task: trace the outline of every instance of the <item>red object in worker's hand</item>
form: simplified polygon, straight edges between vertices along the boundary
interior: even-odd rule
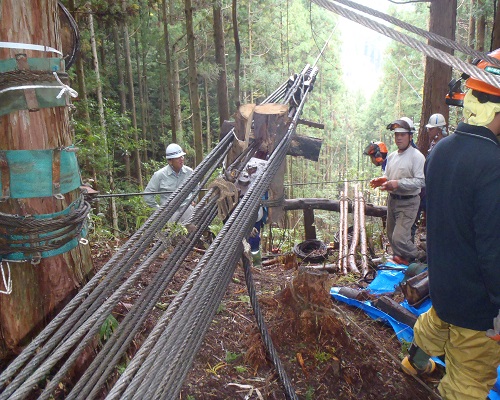
[[[370,181],[370,187],[374,189],[381,186],[382,185],[386,182],[387,182],[387,178],[385,177],[378,177],[380,178],[375,178]]]

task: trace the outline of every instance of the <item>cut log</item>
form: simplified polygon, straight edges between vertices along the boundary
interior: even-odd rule
[[[270,154],[281,141],[286,133],[288,129],[290,122],[288,115],[288,107],[281,104],[266,104],[255,107],[253,115],[255,139],[260,142],[260,150]],[[275,201],[279,203],[284,197],[284,184],[285,162],[283,162],[279,168],[269,187],[269,201]],[[284,213],[282,207],[269,208],[268,219],[268,224],[281,222]]]
[[[417,319],[417,317],[398,303],[392,299],[386,296],[381,296],[380,298],[372,303],[374,306],[384,312],[398,321],[412,327],[414,326]]]
[[[335,200],[331,200],[320,198],[298,198],[294,199],[285,199],[283,206],[284,210],[296,210],[309,208],[314,209],[326,210],[331,211],[340,211],[340,201]],[[365,209],[365,215],[369,216],[380,217],[386,217],[387,213],[387,206],[375,206],[371,204],[366,204]],[[352,205],[349,204],[348,211],[352,213]]]
[[[301,156],[307,159],[314,161],[318,161],[321,148],[323,140],[321,139],[294,134],[291,143],[287,153],[287,155],[294,156]]]

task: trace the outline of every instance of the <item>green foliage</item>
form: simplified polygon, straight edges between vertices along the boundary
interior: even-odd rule
[[[118,322],[115,317],[111,314],[106,318],[99,331],[99,337],[98,335],[100,345],[102,346],[109,339],[118,326]]]
[[[228,350],[226,350],[226,355],[225,359],[226,363],[230,363],[236,360],[242,356],[240,353],[234,353]]]
[[[314,398],[315,389],[311,386],[309,386],[305,394],[305,399],[308,400],[313,400]]]

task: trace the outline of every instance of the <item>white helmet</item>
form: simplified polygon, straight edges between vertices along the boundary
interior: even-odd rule
[[[172,143],[167,146],[166,151],[166,159],[174,159],[185,155],[186,154],[179,145],[175,143]]]
[[[446,122],[444,116],[441,114],[437,113],[430,116],[428,123],[425,128],[441,127],[446,126]]]
[[[410,133],[414,133],[415,131],[414,123],[413,122],[410,118],[406,117],[401,117],[401,120],[406,121],[410,127]]]

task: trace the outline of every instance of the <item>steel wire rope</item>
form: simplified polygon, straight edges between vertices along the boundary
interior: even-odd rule
[[[458,58],[406,35],[398,32],[393,29],[347,9],[337,5],[327,0],[310,0],[322,7],[369,28],[385,35],[419,51],[427,56],[442,62],[467,74],[475,77],[495,87],[500,88],[500,79],[494,75],[486,72],[472,64],[466,63]]]
[[[201,235],[208,226],[215,214],[216,198],[212,198],[211,203],[203,208],[204,214],[200,219],[200,223],[197,230],[188,235],[189,244],[182,246],[177,246],[153,278],[153,282],[137,301],[133,308],[129,311],[123,321],[121,321],[118,329],[108,341],[67,397],[67,399],[93,399],[102,385],[111,373],[146,318],[157,302],[185,258]]]
[[[131,277],[127,280],[128,286],[123,285],[119,290],[114,292],[112,297],[99,309],[99,313],[90,320],[92,321],[98,318],[92,329],[88,330],[86,328],[90,322],[87,322],[83,328],[85,332],[88,332],[84,340],[80,342],[77,348],[67,360],[62,368],[59,369],[58,372],[44,390],[43,394],[38,398],[43,399],[47,399],[64,374],[71,366],[85,346],[91,340],[93,335],[97,332],[107,316],[112,310],[122,296],[142,273],[142,271],[149,267],[152,260],[157,258],[157,257],[161,251],[161,246],[159,246],[155,253],[142,264],[141,268],[134,272]],[[186,253],[190,251],[188,247]],[[109,305],[105,308],[108,301]]]
[[[62,376],[66,368],[66,371],[76,359],[79,353],[78,350],[81,352],[84,348],[84,343],[88,343],[91,339],[93,334],[97,333],[97,332],[107,316],[107,315],[117,303],[123,294],[133,283],[138,278],[137,271],[135,271],[129,279],[118,290],[114,292],[110,299],[106,300],[104,304],[98,307],[99,312],[96,311],[97,315],[93,314],[91,318],[83,323],[84,328],[80,327],[78,331],[80,335],[84,334],[91,323],[90,321],[96,321],[93,327],[86,335],[84,340],[78,345],[77,349],[58,372],[54,378],[42,394],[41,398],[50,395],[50,391]],[[64,349],[68,350],[79,339],[78,334],[77,333],[75,338],[74,334],[61,346],[55,351],[55,355],[50,358],[54,364],[53,359],[60,355],[60,358],[65,353]],[[35,379],[38,374],[34,374],[31,380]],[[46,361],[45,365],[50,365],[49,361]],[[208,164],[207,164],[212,170],[214,168]],[[145,265],[144,269],[148,266],[149,265]]]
[[[139,365],[129,366],[122,377],[113,388],[111,392],[108,394],[108,398],[113,398],[117,395],[120,396],[121,390],[124,385],[123,382],[129,380],[129,375],[133,375],[140,367],[144,367],[144,364]],[[137,355],[132,361],[133,364],[136,360],[141,360],[146,357],[145,353],[147,353],[153,345],[159,333],[157,333],[164,324],[164,321],[160,321],[156,326],[154,332],[149,336],[154,339],[142,346],[139,352],[143,353],[138,357]],[[180,294],[185,294],[185,288],[184,286]],[[164,315],[169,316],[171,315],[168,312]],[[186,282],[190,283],[191,279]],[[195,276],[193,273],[191,277]],[[140,364],[137,361],[136,364]],[[173,301],[175,302],[178,298]],[[270,98],[266,99],[269,100]],[[198,265],[201,266],[202,264]]]
[[[377,17],[418,35],[434,41],[448,48],[457,50],[465,54],[485,60],[497,66],[500,66],[500,61],[497,59],[490,56],[486,53],[479,51],[448,38],[435,33],[433,33],[417,27],[392,16],[349,0],[331,0],[336,2],[371,15]]]
[[[143,375],[151,376],[147,373],[151,370],[155,370],[156,369],[150,365],[155,361],[150,357],[143,362],[139,371],[133,380],[131,384],[124,394],[125,397],[132,397],[131,393],[139,383],[143,384],[146,377]],[[225,236],[225,234],[231,225],[235,217],[238,213],[236,211],[231,214],[229,221],[225,225],[223,229],[219,234],[210,248],[210,253],[207,252],[200,262],[198,266],[199,267],[204,265],[202,273],[208,269],[208,265],[205,264],[216,248],[219,249],[219,244]],[[231,254],[234,252],[234,248],[229,248],[223,254]],[[146,395],[141,392],[144,385],[139,388],[139,393],[136,397]],[[156,349],[160,346],[161,342],[158,338],[155,345]],[[178,310],[173,318],[179,319],[180,312]],[[150,352],[155,354],[159,354],[159,350]],[[194,305],[197,301],[189,302],[189,303]],[[192,291],[186,296],[192,296]],[[187,299],[182,304],[188,303]],[[230,247],[233,246],[231,241],[227,242],[231,242]],[[197,279],[203,281],[201,278]]]
[[[152,241],[151,233],[157,230],[158,226],[166,223],[173,213],[174,208],[181,201],[176,199],[176,194],[190,193],[196,184],[186,184],[177,189],[171,197],[172,202],[159,208],[132,237],[105,265],[53,320],[9,366],[0,376],[0,384],[3,384],[12,377],[19,368],[36,352],[38,348],[46,339],[50,337],[51,348],[44,346],[31,362],[18,375],[0,395],[0,399],[6,398],[12,391],[19,387],[20,383],[30,376],[42,358],[55,347],[54,342],[62,337],[60,333],[53,334],[74,310],[78,311],[81,299],[91,303],[102,293],[103,289],[109,287],[108,282],[110,274],[106,277],[104,284],[100,284],[101,279],[113,268],[121,268],[125,262],[130,261],[132,255],[142,248],[147,247]],[[222,139],[219,143],[194,171],[193,176],[196,178],[205,174],[206,170],[210,168],[211,159],[215,156],[226,151],[225,146],[229,148],[230,143],[233,139],[232,135]],[[74,322],[71,318],[76,314],[72,314],[69,321]],[[77,318],[82,315],[79,311]],[[100,287],[100,291],[93,290]],[[135,246],[129,247],[132,242]],[[67,325],[73,325],[67,322]]]
[[[257,209],[253,203],[255,200],[259,200],[271,181],[274,175],[284,159],[285,158],[291,136],[295,129],[296,120],[300,114],[300,110],[297,110],[295,118],[290,127],[288,133],[285,137],[281,143],[282,149],[282,155],[278,149],[276,149],[276,153],[272,154],[277,155],[279,161],[274,164],[274,171],[266,174],[261,175],[260,179],[265,181],[266,177],[268,180],[262,187],[260,192],[257,192],[253,201],[249,200],[250,206],[254,206],[254,213],[256,213]],[[241,232],[248,234],[250,229],[253,224],[254,218],[248,218],[249,213],[245,213],[243,207],[243,211],[239,214],[243,214],[243,220],[246,216],[248,224]],[[170,381],[174,381],[174,384],[179,387],[182,379],[175,379],[172,373],[171,375],[170,370],[164,374],[166,382]],[[242,239],[244,237],[242,236],[229,233],[227,234],[232,238],[237,237],[233,241],[238,239]],[[174,386],[174,393],[167,393],[165,398],[169,398],[176,395],[176,390]],[[231,223],[231,229],[238,229],[241,225],[236,223],[235,227]],[[224,248],[219,247],[218,250],[223,257],[224,253]],[[222,265],[223,263],[221,262],[210,260],[210,262],[213,262],[217,265]],[[271,162],[273,155],[268,163],[270,163],[269,170],[271,170],[273,164]],[[257,181],[251,186],[258,187],[259,183]],[[222,287],[222,289],[221,297],[225,291],[226,287]],[[231,248],[233,243],[229,243],[225,246]],[[198,346],[201,345],[202,336],[198,342]],[[303,97],[301,105],[303,106],[305,98]],[[239,258],[237,253],[235,256],[235,261]],[[194,353],[191,350],[191,358],[194,357]],[[214,291],[210,290],[204,293],[211,293]],[[164,365],[170,365],[167,361]],[[238,221],[240,221],[240,216],[238,216]],[[177,349],[177,346],[171,347]],[[210,310],[207,306],[205,309]],[[179,325],[184,326],[184,323]],[[219,300],[217,304],[221,301]],[[207,315],[210,317],[210,314]],[[192,347],[189,347],[190,350]],[[187,313],[188,315],[191,313]],[[213,307],[212,310],[213,313]]]
[[[248,292],[249,292],[250,300],[261,336],[269,357],[278,372],[280,380],[284,386],[286,398],[289,399],[297,399],[296,395],[289,377],[286,373],[269,334],[265,321],[258,302],[252,275],[250,262],[247,256],[243,255],[243,266]]]
[[[249,232],[254,223],[259,203],[255,204],[262,196],[282,162],[276,162],[273,166],[270,162],[269,171],[265,176],[269,178],[266,183],[255,182],[252,189],[255,193],[246,201],[242,201],[243,206],[236,219],[237,224],[230,224],[230,228],[225,236],[232,238],[219,247],[207,266],[204,270],[208,276],[205,280],[202,275],[199,279],[207,289],[203,291],[201,301],[192,302],[187,298],[188,307],[184,313],[189,319],[185,322],[182,318],[176,326],[179,331],[171,333],[170,338],[171,346],[167,342],[164,348],[173,350],[168,354],[162,354],[161,357],[164,361],[156,372],[157,379],[152,381],[152,388],[157,388],[153,398],[175,398],[198,348],[201,344],[205,333],[222,298],[239,259],[242,245],[241,241]],[[138,393],[135,398],[151,398],[152,390],[148,389],[145,393]],[[208,273],[210,263],[216,267],[215,273]],[[192,338],[189,347],[185,338]],[[179,362],[182,368],[174,368]],[[231,254],[231,259],[227,258],[226,254]],[[254,211],[246,212],[250,208]],[[286,148],[283,152],[286,156]]]
[[[233,246],[233,242],[228,240],[226,246],[219,246],[217,250],[219,254],[223,254],[221,255],[228,254],[225,251],[224,247],[229,247]],[[158,375],[162,375],[164,376],[171,377],[173,376],[169,373],[164,374],[164,371],[157,371]],[[249,219],[249,224],[244,230],[247,234],[250,228],[253,221]],[[256,197],[256,200],[259,200],[266,188],[265,186],[262,190],[262,193],[259,193],[259,196]],[[138,394],[135,396],[142,396],[143,399],[144,393],[139,390]],[[192,304],[195,304],[195,302],[189,302],[188,310],[190,310]],[[172,365],[172,363],[168,362],[168,358],[167,361],[162,364],[167,365]],[[288,134],[288,140],[291,136],[291,132],[294,130],[292,129],[291,129]],[[233,238],[235,237],[240,238],[240,236],[236,235],[229,235]],[[208,285],[208,289],[209,288],[211,293],[213,293],[212,287]],[[254,205],[250,204],[256,209],[255,207],[258,206],[258,202]],[[219,265],[218,260],[216,260],[214,264]],[[256,184],[257,186],[257,181],[252,185],[253,188]],[[263,176],[270,176],[273,174],[266,174]],[[233,218],[235,214],[239,214],[235,212],[231,216]],[[247,204],[248,202],[243,201],[242,204]],[[233,229],[239,229],[239,226],[235,226],[237,227]],[[191,314],[191,316],[194,314],[189,312],[186,314]],[[253,193],[252,189],[251,191],[250,189],[249,193]],[[286,154],[286,147],[284,154],[285,156]],[[228,224],[232,227],[233,227],[233,224]],[[245,206],[243,206],[243,210],[245,210]],[[185,326],[187,325],[185,324],[179,324]],[[281,160],[281,162],[284,158],[284,155]],[[213,278],[217,281],[220,279],[218,279]],[[142,387],[146,386],[143,383]],[[288,142],[285,140],[283,140],[283,142]],[[280,162],[279,164],[278,162],[278,166],[282,163]],[[207,268],[206,267],[205,271],[209,269]],[[200,319],[196,318],[195,321]],[[270,160],[270,162],[273,157],[273,155]],[[211,263],[214,260],[210,260]],[[199,312],[203,312],[203,308],[202,310]],[[240,231],[241,233],[241,229],[240,227]],[[171,336],[175,336],[174,334]],[[230,231],[228,232],[231,232],[231,228]],[[199,280],[203,281],[202,279]],[[192,332],[192,328],[191,331],[189,332]],[[289,143],[290,142],[286,143],[289,144]],[[212,276],[214,276],[213,273]],[[216,277],[218,277],[217,274]],[[180,315],[178,314],[177,314],[175,315]],[[176,347],[174,346],[173,346],[171,347]],[[227,222],[226,225],[227,227]],[[223,248],[222,250],[220,249]]]

